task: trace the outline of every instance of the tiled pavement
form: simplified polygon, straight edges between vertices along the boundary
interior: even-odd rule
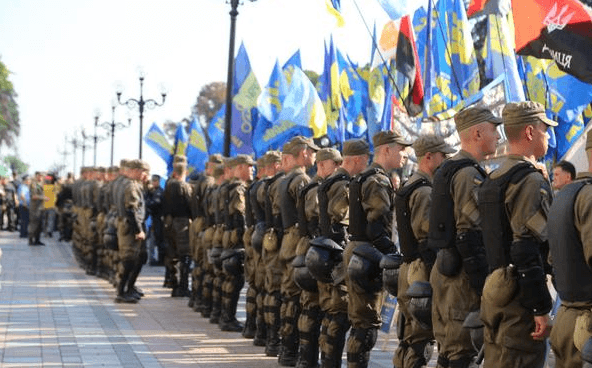
[[[30,247],[14,233],[0,232],[0,271],[0,367],[192,367],[220,368],[251,367],[255,368],[278,367],[277,359],[264,356],[263,348],[252,346],[252,340],[243,339],[239,333],[222,332],[186,306],[187,298],[171,298],[169,289],[162,289],[163,267],[144,267],[137,284],[147,295],[136,305],[114,304],[115,291],[108,282],[85,274],[77,265],[72,255],[70,244],[57,242],[51,239],[42,239],[47,245],[43,247]],[[379,339],[372,354],[370,367],[392,367],[391,358],[396,345],[395,338],[387,342],[385,334],[379,332]],[[243,295],[239,309],[239,319],[245,319]]]

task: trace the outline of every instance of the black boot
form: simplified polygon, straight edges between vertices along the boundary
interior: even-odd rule
[[[172,277],[172,273],[169,267],[166,267],[165,270],[165,276],[163,286],[165,288],[172,288],[173,286]]]
[[[257,329],[256,318],[256,311],[254,311],[250,313],[247,313],[247,316],[244,328],[242,332],[242,335],[244,338],[251,339],[255,337]]]
[[[179,260],[180,266],[180,278],[179,283],[177,288],[173,288],[172,297],[189,297],[190,295],[188,284],[188,279],[190,271],[190,264],[191,260],[188,256],[184,256]]]
[[[236,318],[237,305],[241,290],[244,285],[244,276],[238,276],[230,277],[227,281],[231,286],[230,288],[231,292],[224,295],[224,304],[222,310],[222,321],[220,327],[222,331],[238,332],[242,332],[245,328],[243,324],[239,322]]]
[[[280,334],[279,334],[281,322],[280,310],[281,304],[281,297],[279,292],[274,292],[267,296],[268,302],[265,306],[268,319],[271,315],[271,323],[268,323],[266,330],[267,338],[265,350],[266,355],[269,356],[274,357],[279,355],[281,346]]]
[[[345,337],[348,330],[349,330],[350,324],[346,313],[340,313],[332,315],[326,315],[323,321],[323,327],[322,332],[323,336],[319,339],[325,342],[321,345],[323,349],[321,356],[321,368],[332,368],[341,367],[342,363],[342,358],[345,342]],[[333,331],[334,335],[329,337],[328,333],[329,331]]]
[[[133,272],[134,262],[132,261],[124,261],[123,266],[124,264],[124,269],[122,274],[121,279],[117,287],[117,295],[115,299],[115,303],[137,303],[138,300],[134,298],[129,294],[128,290],[128,285],[131,273]]]
[[[301,368],[318,368],[319,348],[319,339],[321,319],[321,311],[319,306],[307,309],[306,309],[301,312],[300,320],[298,324],[300,326],[307,326],[306,329],[299,329],[299,352],[296,367]]]

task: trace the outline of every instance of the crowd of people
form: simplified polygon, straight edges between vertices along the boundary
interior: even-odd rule
[[[121,160],[120,166],[107,169],[83,168],[80,179],[63,187],[59,197],[59,214],[72,216],[72,242],[75,255],[87,272],[109,279],[117,289],[116,303],[137,303],[143,294],[134,284],[147,258],[166,267],[165,286],[172,288],[171,297],[188,297],[187,305],[224,331],[240,332],[284,366],[340,368],[345,350],[348,368],[368,367],[381,323],[380,310],[384,291],[396,296],[400,310],[396,327],[399,343],[393,358],[394,368],[426,366],[436,345],[438,368],[491,367],[542,367],[547,356],[545,341],[549,336],[557,367],[577,367],[592,363],[592,226],[591,173],[576,174],[572,164],[560,162],[553,171],[553,185],[536,160],[545,156],[548,144],[547,128],[557,124],[546,118],[543,106],[533,102],[507,103],[500,119],[483,107],[468,107],[454,117],[461,143],[458,153],[440,137],[426,133],[411,143],[393,131],[382,131],[373,136],[373,153],[365,139],[345,140],[342,151],[317,147],[311,138],[298,136],[285,143],[280,151],[269,151],[255,161],[246,154],[228,158],[211,154],[204,172],[187,175],[187,157],[175,155],[172,175],[161,189],[158,175],[149,179],[149,164],[140,160]],[[488,174],[481,163],[496,152],[502,122],[509,150],[497,169]],[[412,149],[417,159],[417,169],[399,187],[400,171]],[[551,275],[561,303],[552,331],[549,317],[553,304],[547,276]],[[246,282],[246,323],[238,322],[236,315],[240,293]],[[5,186],[4,202],[17,199],[17,190]],[[592,134],[588,134],[586,148],[592,172]],[[32,184],[31,202],[40,196]],[[145,223],[148,216],[151,223],[149,234]]]

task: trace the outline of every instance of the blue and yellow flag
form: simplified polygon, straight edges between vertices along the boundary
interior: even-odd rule
[[[188,145],[186,150],[189,174],[193,171],[203,172],[205,169],[205,164],[208,159],[208,151],[205,136],[202,128],[199,124],[195,115],[190,126],[188,142]]]
[[[174,148],[174,155],[186,155],[186,151],[188,143],[188,136],[183,123],[178,123],[175,135]]]
[[[341,11],[340,0],[325,0],[327,9],[328,12],[336,18],[338,28],[339,27],[343,27],[345,23],[345,22],[342,15],[341,16]]]
[[[425,99],[429,103],[426,114],[431,115],[444,111],[457,105],[464,99],[478,92],[480,84],[479,73],[471,33],[471,27],[468,21],[462,0],[439,0],[435,7],[430,0],[428,8],[428,21],[426,27],[427,36],[424,49],[426,53]],[[421,31],[418,35],[418,43],[424,42]],[[431,7],[434,12],[429,12]]]
[[[231,156],[238,154],[250,154],[254,153],[253,144],[252,146],[254,126],[258,120],[257,101],[261,91],[260,86],[251,67],[245,46],[242,42],[235,60],[235,68],[233,90],[231,148]]]
[[[208,147],[208,152],[211,154],[216,154],[214,153],[222,154],[224,149],[224,132],[225,116],[226,104],[222,104],[222,105],[216,114],[211,120],[208,125],[207,131],[209,144]]]
[[[360,138],[366,134],[367,126],[367,121],[366,112],[368,101],[368,83],[362,79],[351,63],[345,59],[339,50],[337,50],[337,61],[339,73],[339,87],[343,105],[342,112],[345,114],[344,119],[345,123],[346,139],[355,138]]]
[[[344,129],[346,128],[341,125],[342,121],[339,117],[342,104],[339,83],[339,71],[335,49],[333,43],[332,36],[331,38],[329,48],[325,47],[324,69],[322,74],[319,78],[319,87],[318,85],[319,96],[323,105],[327,122],[327,136],[332,144],[342,143],[344,135]]]
[[[258,103],[259,119],[256,125],[253,137],[253,146],[257,157],[263,155],[267,150],[274,149],[278,149],[283,143],[276,140],[264,139],[270,137],[271,132],[274,127],[279,125],[278,119],[285,99],[288,92],[288,86],[284,74],[280,68],[277,60],[267,85],[259,97]],[[292,74],[295,67],[298,67],[291,64]]]
[[[282,69],[288,85],[291,84],[291,81],[294,68],[295,67],[302,69],[300,50],[301,49],[299,49],[289,58],[283,66]]]
[[[163,159],[167,164],[172,161],[173,151],[174,153],[173,147],[167,139],[164,133],[158,126],[154,121],[144,137],[145,143],[152,148],[159,157]]]
[[[585,120],[584,113],[589,107],[592,100],[592,85],[581,81],[577,78],[560,70],[554,61],[539,59],[529,56],[518,57],[518,69],[526,87],[526,95],[529,100],[537,101],[545,106],[548,117],[558,122],[558,126],[553,128],[557,143],[555,148],[548,150],[546,159],[550,160],[554,158],[559,161],[582,134],[585,127]]]
[[[380,131],[389,129],[389,127],[384,125],[382,120],[386,103],[387,92],[390,87],[387,74],[388,72],[384,63],[371,70],[368,81],[368,93],[367,122],[367,135],[368,141],[372,146],[372,137]]]
[[[514,102],[525,101],[524,91],[517,68],[514,41],[508,20],[506,16],[498,14],[489,14],[487,20],[487,25],[488,29],[485,46],[483,49],[483,57],[485,64],[485,76],[490,79],[493,79],[501,74],[505,74],[505,86],[506,102]]]

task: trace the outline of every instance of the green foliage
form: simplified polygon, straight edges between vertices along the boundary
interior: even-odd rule
[[[29,168],[29,164],[23,162],[18,156],[14,155],[4,156],[3,160],[12,171],[17,173],[19,175],[27,172]]]
[[[19,118],[18,105],[15,100],[17,96],[12,84],[9,79],[10,72],[3,62],[0,59],[0,145],[5,144],[9,147],[13,145],[20,132]]]
[[[222,82],[212,82],[202,87],[198,96],[196,103],[192,108],[192,113],[197,116],[202,126],[206,126],[212,119],[225,102],[226,98],[226,83]]]
[[[303,71],[307,76],[315,87],[317,87],[319,76],[320,78],[319,74],[314,71],[310,70],[307,70]]]

